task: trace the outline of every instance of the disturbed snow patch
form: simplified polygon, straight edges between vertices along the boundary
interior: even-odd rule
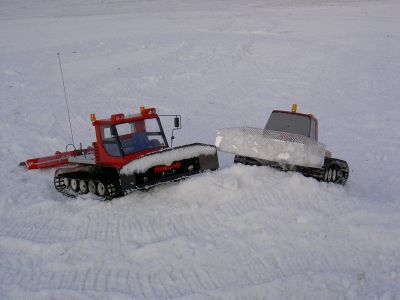
[[[135,173],[143,173],[150,168],[154,166],[161,165],[167,165],[179,160],[190,159],[188,158],[197,157],[203,155],[213,155],[216,153],[216,149],[213,145],[199,144],[194,144],[186,146],[166,149],[158,152],[145,155],[129,163],[121,169],[121,174],[128,175]]]
[[[250,127],[239,127],[237,128],[227,128],[218,130],[215,144],[218,149],[222,151],[255,158],[295,165],[320,168],[324,162],[325,150],[325,145],[305,136],[289,133]]]

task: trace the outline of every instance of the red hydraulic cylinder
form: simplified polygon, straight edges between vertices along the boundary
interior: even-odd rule
[[[28,170],[37,169],[51,168],[66,164],[68,163],[68,157],[71,156],[75,156],[80,154],[80,153],[78,150],[76,150],[65,152],[61,152],[57,151],[54,155],[44,157],[29,159],[24,162],[21,162],[20,165],[25,165]]]

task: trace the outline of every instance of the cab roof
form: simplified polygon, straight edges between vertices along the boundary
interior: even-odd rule
[[[130,122],[138,121],[148,119],[150,119],[158,117],[158,115],[155,108],[149,108],[141,107],[140,109],[140,113],[131,115],[125,115],[121,113],[111,115],[110,118],[96,120],[95,114],[91,114],[91,119],[92,123],[94,126],[99,125],[113,125]]]

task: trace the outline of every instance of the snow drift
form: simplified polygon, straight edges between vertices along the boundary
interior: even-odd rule
[[[287,164],[319,168],[323,165],[326,148],[324,144],[317,142],[310,138],[301,135],[264,129],[248,127],[239,127],[237,128],[227,128],[218,130],[215,144],[218,149],[225,152],[266,160],[279,162]]]

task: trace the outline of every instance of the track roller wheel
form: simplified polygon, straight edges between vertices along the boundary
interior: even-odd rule
[[[85,182],[87,181],[81,180],[79,182],[79,189],[81,193],[86,194],[88,191],[88,184]]]
[[[74,179],[71,179],[70,183],[71,187],[72,190],[76,192],[78,191],[79,187],[79,185],[78,180]]]
[[[97,195],[104,199],[108,201],[114,198],[118,193],[117,194],[117,189],[115,184],[110,182],[103,182],[99,181],[97,184]]]
[[[95,194],[96,194],[96,183],[92,181],[89,181],[88,185],[88,189],[90,193]]]
[[[106,195],[106,189],[105,185],[101,182],[98,182],[97,185],[97,194],[101,197],[105,197]]]
[[[69,178],[63,178],[64,185],[67,187],[70,185],[70,181]]]

